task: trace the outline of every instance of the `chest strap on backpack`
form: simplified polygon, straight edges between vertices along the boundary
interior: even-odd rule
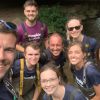
[[[23,91],[23,86],[24,74],[24,59],[22,59],[24,58],[20,59],[20,79],[19,90],[19,94],[22,95]]]

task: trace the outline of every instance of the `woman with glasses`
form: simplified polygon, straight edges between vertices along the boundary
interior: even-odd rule
[[[42,88],[45,92],[43,96],[43,100],[86,100],[86,99],[79,89],[78,89],[73,86],[68,84],[66,86],[62,81],[61,76],[58,69],[57,69],[56,65],[55,65],[51,62],[48,63],[41,68],[40,73],[40,80],[41,86]]]
[[[89,61],[86,60],[86,55],[85,48],[82,44],[81,42],[71,42],[73,43],[69,44],[67,54],[68,52],[68,58],[71,65],[71,70],[73,74],[75,81],[76,87],[77,85],[88,99],[89,100],[100,100],[100,71],[95,68],[97,68],[95,64],[93,62]]]
[[[97,43],[96,39],[89,37],[83,34],[82,35],[83,28],[82,19],[80,17],[76,16],[72,16],[70,17],[69,17],[67,21],[65,26],[66,28],[67,33],[66,34],[67,38],[67,42],[66,40],[67,44],[68,44],[73,41],[81,41],[85,47],[85,49],[87,53],[87,58],[89,58],[94,59],[95,57],[94,58],[94,54],[96,47]]]

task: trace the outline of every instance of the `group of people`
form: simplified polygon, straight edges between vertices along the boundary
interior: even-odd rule
[[[98,46],[98,42],[94,38],[87,36],[83,33],[83,26],[82,21],[79,17],[75,16],[70,17],[66,23],[65,25],[66,31],[66,37],[64,40],[61,34],[57,32],[53,32],[53,33],[49,35],[47,25],[38,20],[38,13],[39,8],[36,2],[31,0],[27,0],[24,5],[24,13],[26,17],[26,18],[25,22],[21,23],[16,27],[15,28],[16,25],[10,22],[5,22],[7,21],[0,20],[0,100],[100,100],[100,72],[97,68],[99,64],[100,60],[100,46]],[[73,83],[69,83],[69,77],[67,73],[68,72],[67,68],[69,67],[70,68],[70,72],[73,78]]]

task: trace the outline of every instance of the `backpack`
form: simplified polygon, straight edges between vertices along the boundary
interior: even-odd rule
[[[27,91],[23,91],[24,83],[24,58],[23,58],[21,59],[20,60],[20,81],[19,90],[19,94],[20,96],[25,95],[28,91],[29,93],[30,88],[29,87]],[[38,84],[38,88],[40,92],[40,84],[39,79],[40,81],[39,74],[40,74],[39,71],[39,65],[38,63],[36,67],[37,81],[37,85],[35,81],[35,80],[32,79],[33,82],[29,84],[32,85],[33,85],[34,82],[35,86],[35,88]],[[29,83],[29,82],[28,81],[28,83]]]
[[[90,99],[94,96],[95,96],[95,92],[93,86],[92,88],[88,88],[86,84],[87,83],[86,70],[88,66],[88,65],[93,64],[91,61],[87,61],[89,62],[86,62],[83,70],[83,85],[86,85],[87,88],[84,87],[79,85],[76,80],[75,82],[75,86],[81,90],[86,97]],[[78,78],[76,77],[74,76],[74,78]]]
[[[22,29],[23,27],[24,34],[24,38],[25,42],[31,42],[32,40],[28,37],[28,33],[25,27],[24,23],[21,23]],[[43,23],[41,23],[41,31],[42,35],[40,40],[43,41],[44,34],[43,34],[46,27],[47,26]],[[40,44],[42,44],[41,42]]]

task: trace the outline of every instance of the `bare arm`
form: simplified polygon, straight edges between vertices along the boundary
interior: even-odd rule
[[[23,52],[24,52],[24,47],[19,44],[16,44],[16,50]]]
[[[38,100],[39,94],[40,96],[41,88],[39,89],[40,88],[37,86],[34,93],[33,98],[32,100]]]
[[[96,85],[93,86],[96,94],[91,100],[100,100],[100,84]]]

